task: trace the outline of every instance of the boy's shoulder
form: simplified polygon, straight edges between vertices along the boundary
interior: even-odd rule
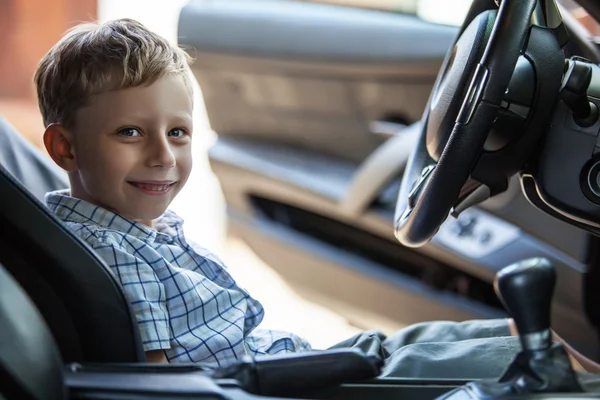
[[[125,234],[102,226],[91,222],[87,223],[85,222],[67,221],[63,220],[63,222],[75,236],[82,240],[93,247],[105,245],[123,247],[123,239]]]
[[[116,250],[119,254],[124,253],[131,254],[143,252],[150,248],[146,243],[117,230],[106,227],[93,222],[89,222],[66,220],[61,220],[67,229],[79,239],[85,243],[95,251],[110,249]]]
[[[46,194],[45,198],[47,206],[53,214],[61,220],[73,234],[94,248],[101,246],[109,246],[127,249],[133,239],[138,246],[140,241],[144,242],[144,238],[149,236],[149,233],[144,231],[134,223],[104,208],[70,196],[68,191],[54,191]]]

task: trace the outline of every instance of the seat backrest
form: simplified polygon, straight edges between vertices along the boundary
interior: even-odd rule
[[[65,188],[69,186],[66,173],[52,162],[48,157],[44,155],[23,136],[17,131],[4,119],[0,115],[0,163],[39,200],[43,201],[45,193],[54,190]]]
[[[145,357],[137,326],[121,288],[109,269],[86,244],[81,241],[37,199],[0,164],[0,262],[25,290],[43,316],[58,345],[64,362],[133,362],[144,361]],[[11,133],[2,130],[0,125],[0,137]],[[19,160],[23,165],[28,160]],[[29,177],[30,182],[37,181]]]
[[[51,334],[39,313],[24,292],[0,264],[0,397],[11,399],[57,400],[66,398],[66,393],[63,374],[63,365],[58,350]]]

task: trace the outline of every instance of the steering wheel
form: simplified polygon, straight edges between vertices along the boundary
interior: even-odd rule
[[[533,12],[537,4],[537,0],[502,0],[498,10],[488,10],[472,18],[467,17],[453,46],[447,54],[437,78],[422,119],[423,123],[419,139],[408,160],[397,200],[395,216],[395,235],[402,244],[409,247],[418,247],[428,242],[435,234],[459,199],[464,196],[469,187],[469,178],[482,152],[489,131],[496,117],[518,59],[525,46]]]

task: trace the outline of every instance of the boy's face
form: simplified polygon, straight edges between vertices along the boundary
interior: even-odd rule
[[[192,165],[191,144],[192,124],[192,98],[181,76],[165,76],[149,86],[114,91],[101,94],[94,98],[90,104],[77,111],[72,136],[72,150],[77,169],[70,172],[71,192],[73,196],[114,211],[127,218],[152,226],[152,220],[161,216],[187,181]]]

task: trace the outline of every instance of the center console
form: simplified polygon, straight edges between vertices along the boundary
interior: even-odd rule
[[[357,349],[344,349],[245,359],[229,367],[210,370],[202,369],[197,365],[83,365],[71,364],[65,372],[65,383],[73,399],[138,398],[197,398],[208,399],[297,398],[338,400],[357,399],[438,399],[445,400],[520,399],[547,398],[552,399],[589,398],[590,394],[584,392],[570,363],[567,353],[561,345],[553,342],[550,326],[550,307],[556,281],[556,271],[548,260],[541,258],[530,258],[506,267],[497,274],[494,286],[502,303],[513,319],[518,330],[522,349],[499,379],[470,382],[451,380],[377,379],[384,362],[378,356],[368,355]]]
[[[278,356],[247,358],[225,368],[204,368],[197,364],[69,364],[63,367],[59,353],[48,329],[30,301],[0,266],[0,337],[0,343],[12,343],[0,350],[0,399],[49,399],[241,399],[276,398],[337,400],[382,399],[448,399],[452,400],[511,399],[555,399],[596,398],[600,396],[584,392],[570,365],[566,352],[559,344],[552,344],[550,326],[550,305],[557,274],[549,261],[542,258],[522,260],[500,271],[495,282],[495,288],[503,304],[514,320],[520,335],[522,349],[499,380],[469,382],[454,380],[378,379],[384,362],[377,356],[366,354],[356,348],[291,354]]]
[[[385,399],[419,400],[434,399],[468,382],[457,380],[378,379],[357,383],[339,385],[325,389],[305,392],[291,393],[285,397],[277,396],[264,396],[250,393],[243,389],[236,380],[220,379],[216,380],[201,372],[178,372],[174,371],[134,372],[125,373],[113,371],[109,367],[102,371],[88,371],[84,368],[74,371],[70,370],[64,371],[70,399],[119,399],[130,398],[175,399],[182,398],[205,399],[229,399],[234,400],[291,398],[340,400]]]

